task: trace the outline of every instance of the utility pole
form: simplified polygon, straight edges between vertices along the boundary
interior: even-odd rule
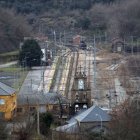
[[[42,79],[41,91],[44,92],[45,86],[45,78],[44,80],[45,76],[45,64],[44,66],[42,60],[40,60],[41,68],[41,81]]]
[[[125,43],[125,37],[124,39],[124,43],[123,46],[124,44],[123,49],[124,55],[125,57],[125,50],[126,52]]]
[[[62,45],[61,35],[61,31],[60,33],[59,38],[60,45]]]
[[[64,46],[66,46],[66,34],[64,29]],[[65,49],[65,52],[66,52],[66,49]],[[67,48],[65,47],[65,48]]]
[[[85,60],[84,72],[86,75],[86,68],[87,62],[86,64],[87,59],[86,61],[87,55],[87,51],[85,49],[84,53],[85,51],[85,56],[84,60]]]
[[[64,29],[64,44],[66,44],[66,34]]]
[[[88,84],[89,89],[90,87],[90,73],[91,67],[90,69],[91,64],[90,66],[91,62],[91,53],[92,53],[90,49],[89,54],[89,64],[88,62],[89,67],[87,72],[88,74],[88,82],[87,80]]]
[[[30,123],[30,112],[29,99],[27,95],[27,100],[28,112],[28,123]]]
[[[31,93],[33,90],[32,85],[33,83],[31,78],[31,80]]]
[[[94,63],[93,67],[94,73],[94,88],[96,97],[99,99],[98,94],[97,96],[96,87],[97,89],[96,84],[96,39],[94,34],[94,43],[93,41],[94,45],[93,43],[94,47],[93,45],[94,49],[93,51],[94,55]]]
[[[39,136],[40,134],[40,121],[39,108],[39,102],[38,100],[37,107],[37,132]]]
[[[63,46],[62,45],[61,33],[60,31],[59,40],[60,44],[59,42],[60,46],[60,55],[62,56],[62,50]],[[64,58],[62,58],[62,59],[63,59]]]
[[[105,46],[107,43],[107,33],[105,31]]]
[[[94,43],[93,41],[94,45],[93,43],[94,47],[94,52],[93,50],[94,54],[94,88],[96,88],[96,45],[95,34],[94,37]]]
[[[45,88],[44,77],[44,68],[43,71],[42,77],[43,81],[43,87],[42,91],[44,92]]]
[[[54,52],[54,56],[56,56],[56,47],[57,49],[56,42],[56,33],[54,29],[54,39],[55,45]]]
[[[133,57],[133,43],[134,45],[133,41],[134,43],[133,37],[132,35],[131,38],[131,52]]]
[[[137,38],[136,48],[138,48],[136,50],[138,56],[139,48],[139,43]]]

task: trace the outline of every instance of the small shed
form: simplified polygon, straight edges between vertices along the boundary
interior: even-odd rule
[[[125,46],[124,42],[124,40],[123,42],[120,38],[116,38],[112,40],[112,42],[111,51],[115,53],[122,53],[120,52],[124,51],[124,46],[125,48],[124,44]]]
[[[68,113],[64,110],[67,108],[68,108],[69,103],[67,99],[61,95],[57,93],[35,93],[31,94],[22,94],[18,95],[17,100],[17,115],[22,115],[26,113],[34,113],[39,107],[39,112],[42,113],[49,111],[53,113],[55,115],[59,117],[60,113],[60,104],[62,105],[63,111],[63,115]]]
[[[72,136],[77,136],[77,139],[79,140],[79,137],[81,137],[81,133],[82,134],[92,132],[101,132],[107,133],[108,131],[108,123],[111,119],[111,116],[107,113],[109,112],[97,106],[93,106],[89,108],[89,109],[81,111],[82,112],[78,113],[79,114],[73,117],[68,121],[66,122],[69,123],[63,126],[58,127],[54,130],[53,130],[52,134],[52,138],[57,139],[59,140],[60,134],[61,136],[64,135],[65,137],[69,137],[69,140],[70,140],[74,137]],[[84,135],[82,136],[83,138],[84,136]]]
[[[97,130],[98,132],[100,129],[101,128],[105,130],[103,131],[107,131],[107,123],[110,121],[111,117],[105,110],[97,106],[94,106],[90,107],[90,108],[86,110],[74,117],[69,120],[68,123],[72,123],[77,122],[79,123],[80,129],[82,131],[88,130],[93,131]]]
[[[83,42],[85,39],[85,37],[80,35],[77,35],[73,37],[73,45],[75,45],[79,46],[82,40]]]

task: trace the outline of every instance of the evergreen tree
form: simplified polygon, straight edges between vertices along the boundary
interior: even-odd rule
[[[36,43],[38,42],[32,39],[29,40],[26,40],[22,46],[19,56],[19,61],[22,66],[26,66],[30,67],[35,66],[39,66],[41,63],[41,59],[43,55],[40,47],[38,43]]]

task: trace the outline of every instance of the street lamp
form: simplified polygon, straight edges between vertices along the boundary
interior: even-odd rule
[[[111,108],[111,93],[110,95],[106,94],[107,99],[108,97],[109,103],[109,108]]]
[[[116,99],[116,106],[118,102],[117,101],[117,96],[119,95],[116,94],[114,95]]]
[[[101,124],[101,132],[102,130],[102,119],[101,115],[97,114],[95,115],[98,116],[100,118]]]
[[[97,114],[95,115],[98,116],[100,119],[101,123],[100,136],[101,140],[102,140],[102,131],[103,133],[102,124],[102,119],[101,115]]]
[[[109,89],[109,94],[106,94],[107,99],[108,97],[109,103],[109,107],[112,108],[112,102],[113,104],[112,99],[115,99],[115,104],[116,106],[118,102],[117,99],[118,95],[117,95],[116,91],[110,92],[110,91]],[[112,97],[111,95],[112,92]]]

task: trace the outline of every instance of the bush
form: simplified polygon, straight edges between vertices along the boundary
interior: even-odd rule
[[[89,18],[81,18],[83,19],[79,19],[77,23],[76,22],[75,26],[83,29],[84,30],[85,30],[89,29],[90,25],[90,21]]]
[[[40,130],[41,134],[46,135],[48,134],[50,127],[54,120],[52,114],[47,112],[48,113],[44,113],[40,114]]]

